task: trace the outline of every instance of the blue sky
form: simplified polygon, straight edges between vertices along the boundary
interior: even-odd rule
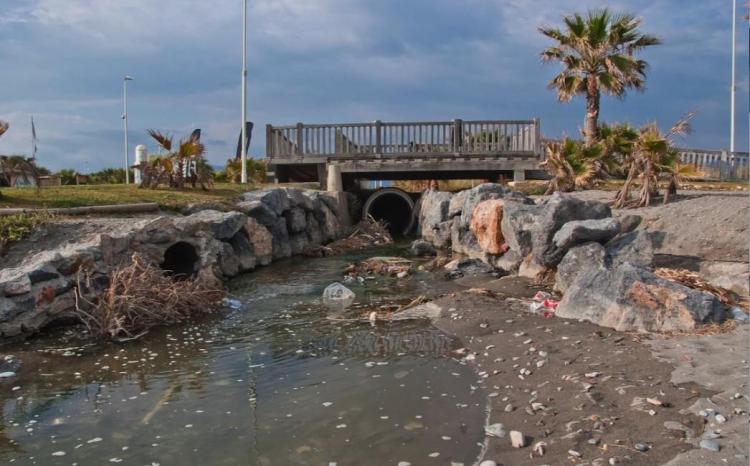
[[[642,30],[660,36],[665,43],[643,54],[651,64],[647,92],[629,94],[625,100],[603,99],[602,116],[605,121],[625,121],[638,125],[654,120],[667,127],[686,112],[697,111],[693,135],[682,143],[688,147],[728,148],[731,0],[619,0],[608,2],[585,0],[249,0],[249,117],[261,129],[254,134],[251,152],[258,157],[264,155],[263,126],[267,123],[436,120],[541,118],[545,136],[577,135],[583,119],[583,100],[561,105],[545,85],[559,68],[539,62],[538,53],[548,42],[536,32],[539,25],[559,23],[562,14],[606,5],[617,11],[630,11],[643,18]],[[234,153],[240,122],[241,0],[3,0],[0,9],[0,119],[10,121],[11,129],[0,141],[0,153],[28,153],[30,144],[29,117],[35,115],[41,163],[55,169],[70,167],[85,171],[122,164],[122,75],[135,76],[129,88],[130,144],[145,143],[154,150],[144,130],[154,127],[181,136],[200,126],[211,163],[221,164]],[[748,23],[738,21],[738,151],[748,148]]]

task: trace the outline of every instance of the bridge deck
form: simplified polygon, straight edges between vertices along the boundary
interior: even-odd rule
[[[455,120],[438,122],[386,122],[306,125],[301,123],[293,126],[266,126],[267,157],[279,177],[289,181],[320,178],[320,165],[334,163],[341,166],[342,173],[356,173],[367,178],[439,178],[450,174],[460,177],[475,177],[490,173],[518,170],[532,170],[537,167],[542,150],[538,120],[491,120],[472,121]]]

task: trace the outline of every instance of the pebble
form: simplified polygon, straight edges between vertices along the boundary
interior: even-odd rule
[[[716,452],[719,452],[721,448],[720,446],[716,441],[707,439],[704,439],[700,441],[700,447],[703,449]]]
[[[8,371],[4,372],[0,372],[0,378],[8,378],[13,377],[17,374],[16,373],[11,371]]]
[[[519,431],[510,431],[510,435],[511,445],[515,448],[523,448],[526,444],[526,439],[524,435]]]
[[[399,461],[397,464],[397,466],[411,466],[411,463],[406,461]]]
[[[568,452],[569,455],[574,457],[577,458],[581,458],[582,456],[583,455],[579,452],[571,449]]]
[[[52,456],[65,456],[66,454],[66,452],[62,451],[56,451],[52,453]]]
[[[727,421],[726,417],[720,414],[716,414],[715,418],[714,418],[717,423],[722,424],[726,422]]]
[[[642,443],[638,443],[634,445],[634,447],[635,449],[641,452],[645,452],[649,450],[650,448],[650,446],[646,444]]]
[[[504,409],[505,412],[511,412],[515,409],[513,405],[511,404],[507,404]]]

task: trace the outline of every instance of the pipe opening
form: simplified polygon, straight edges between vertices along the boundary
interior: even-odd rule
[[[192,244],[185,242],[178,242],[168,248],[164,253],[164,259],[160,267],[169,276],[177,280],[182,280],[190,278],[194,278],[198,270],[199,257],[196,248]]]
[[[414,202],[408,194],[400,190],[392,188],[389,188],[377,191],[370,196],[365,204],[363,211],[365,215],[370,215],[376,220],[383,221],[386,225],[392,236],[404,236],[409,234],[413,228],[414,224]]]

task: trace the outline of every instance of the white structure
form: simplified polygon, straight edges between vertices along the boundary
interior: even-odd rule
[[[241,93],[242,103],[241,145],[241,183],[245,185],[248,181],[247,176],[247,163],[246,165],[247,153],[246,149],[247,141],[247,95],[247,63],[246,59],[247,55],[247,0],[243,0],[243,10],[242,57],[242,89]]]
[[[135,165],[139,165],[143,162],[147,162],[149,160],[148,157],[147,147],[141,144],[136,146],[135,151]],[[136,168],[134,171],[134,181],[136,185],[140,185],[142,182],[142,175],[140,169]]]

